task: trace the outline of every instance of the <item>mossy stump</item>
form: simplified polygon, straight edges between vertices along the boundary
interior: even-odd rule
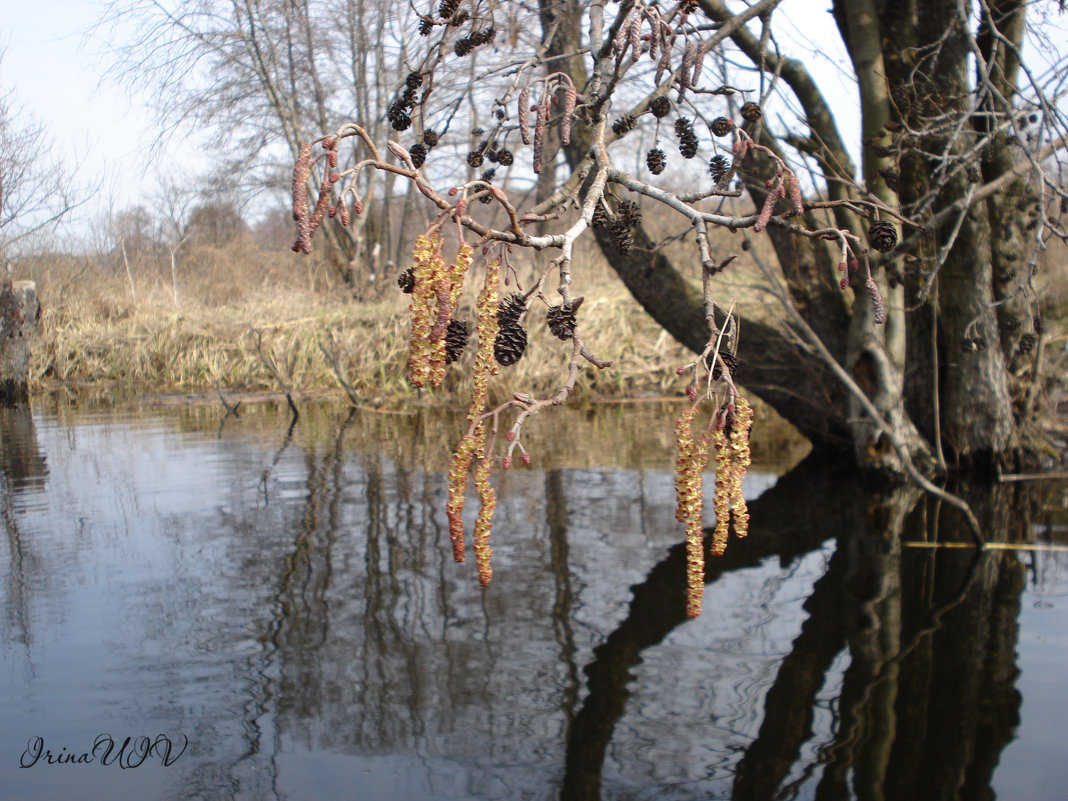
[[[0,404],[9,405],[28,399],[28,377],[31,340],[39,318],[40,308],[34,281],[15,281],[6,278],[0,284]]]

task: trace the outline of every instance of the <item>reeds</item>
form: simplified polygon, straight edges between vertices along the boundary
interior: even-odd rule
[[[183,286],[179,306],[165,281],[142,281],[133,295],[122,272],[106,273],[69,263],[21,269],[20,275],[37,281],[43,311],[32,351],[30,378],[34,392],[62,385],[105,385],[128,390],[163,392],[213,392],[216,384],[235,391],[278,391],[277,382],[257,352],[254,331],[262,332],[262,344],[294,392],[342,392],[334,371],[319,344],[332,346],[348,382],[359,398],[459,403],[470,394],[471,370],[451,366],[439,391],[417,393],[406,380],[409,339],[407,297],[391,286],[380,303],[347,302],[344,288],[328,285],[309,288],[310,282],[280,270],[259,284],[238,276],[229,284],[215,271],[198,286]],[[607,280],[597,286],[586,285],[587,299],[583,308],[584,336],[591,349],[614,362],[608,371],[587,370],[578,383],[579,398],[677,394],[674,368],[685,351],[648,317],[617,282]],[[489,379],[488,402],[509,398],[515,390],[540,393],[556,390],[571,349],[551,335],[546,323],[548,308],[539,302],[530,313],[530,343],[527,357]],[[474,295],[460,299],[458,316],[473,320]],[[461,359],[474,359],[473,347]]]

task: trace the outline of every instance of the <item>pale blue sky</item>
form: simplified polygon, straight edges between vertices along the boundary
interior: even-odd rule
[[[181,184],[201,168],[195,136],[174,137],[146,165],[147,148],[157,139],[147,95],[131,94],[106,78],[105,42],[87,35],[104,12],[99,0],[52,0],[41,4],[0,0],[5,7],[0,19],[0,92],[13,93],[19,107],[46,125],[53,137],[54,151],[73,164],[76,157],[88,184],[103,178],[103,191],[79,215],[78,225],[66,230],[83,232],[110,207],[116,210],[149,199],[158,181],[158,171],[164,164]],[[785,0],[778,16],[784,41],[790,52],[805,61],[838,112],[843,136],[852,148],[859,140],[859,122],[850,107],[855,108],[855,87],[849,75],[848,63],[829,12],[830,0]],[[1063,25],[1068,17],[1054,12],[1041,31],[1057,41],[1062,52],[1068,48]],[[1047,71],[1039,62],[1038,73]]]
[[[105,78],[106,63],[100,53],[102,42],[90,40],[86,33],[100,20],[102,6],[93,0],[50,0],[45,4],[6,1],[0,20],[0,93],[13,94],[18,108],[44,124],[53,137],[55,151],[72,164],[77,160],[88,183],[104,178],[102,193],[79,214],[81,226],[104,214],[109,204],[118,209],[137,202],[154,186],[151,173],[145,178],[144,153],[155,137],[152,125],[152,114],[143,96],[134,95]],[[194,148],[180,141],[169,143],[164,152],[167,162],[192,158]]]

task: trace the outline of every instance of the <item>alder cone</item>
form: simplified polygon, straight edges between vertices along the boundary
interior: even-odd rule
[[[648,151],[646,158],[647,166],[650,172],[654,175],[659,175],[664,171],[666,161],[664,151],[659,148],[655,148]]]
[[[466,322],[461,320],[451,319],[448,324],[446,331],[445,342],[445,363],[450,364],[458,360],[467,346],[468,338],[468,326]]]
[[[494,358],[501,366],[511,366],[518,362],[523,355],[527,345],[527,334],[524,328],[516,322],[500,327],[494,342]]]
[[[897,243],[897,234],[893,224],[887,221],[880,220],[873,222],[869,229],[867,238],[870,246],[874,249],[883,253],[887,253],[893,250]]]
[[[715,136],[720,137],[727,136],[735,127],[733,121],[724,117],[719,117],[714,119],[710,126],[710,129]]]
[[[754,123],[762,117],[762,111],[759,105],[751,101],[743,104],[740,110],[740,114],[747,122]]]
[[[413,164],[418,170],[425,162],[427,153],[427,149],[425,145],[417,142],[408,150]]]
[[[397,282],[400,289],[406,294],[411,294],[414,289],[414,271],[411,267],[398,275]]]
[[[714,181],[719,183],[726,174],[729,168],[728,160],[722,155],[717,155],[710,158],[709,168],[709,172]]]
[[[575,313],[582,302],[584,298],[578,298],[572,303],[550,307],[547,313],[547,323],[551,333],[556,337],[565,341],[572,338],[577,324]]]
[[[500,303],[497,314],[498,325],[502,328],[512,325],[518,325],[518,320],[521,315],[526,309],[526,304],[522,296],[518,293],[514,293]]]
[[[671,110],[671,102],[666,96],[658,96],[650,102],[649,108],[654,117],[658,118],[662,118],[668,115]]]
[[[617,136],[622,136],[632,130],[637,121],[633,115],[629,114],[625,114],[613,122],[612,127],[613,133]]]

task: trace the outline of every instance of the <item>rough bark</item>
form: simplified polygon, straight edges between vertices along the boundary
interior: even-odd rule
[[[40,305],[37,297],[35,283],[31,281],[12,282],[9,278],[0,284],[0,405],[10,405],[27,399],[30,349],[31,339],[38,321]]]

